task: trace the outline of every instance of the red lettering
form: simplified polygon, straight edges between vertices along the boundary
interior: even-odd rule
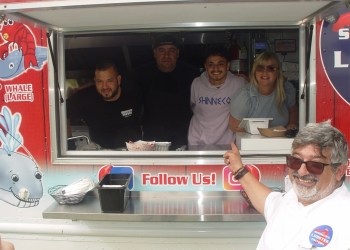
[[[211,173],[211,178],[212,176],[211,181],[212,179],[212,185],[215,185],[216,183],[216,173]]]
[[[156,177],[150,177],[150,184],[153,185],[158,185],[159,183],[159,179]]]
[[[211,184],[211,176],[203,176],[202,180],[202,184],[205,185],[207,185]]]
[[[202,182],[202,178],[201,180],[202,174],[200,173],[192,173],[191,177],[192,181],[192,184],[195,185],[200,185]]]
[[[152,177],[150,173],[143,173],[141,174],[142,178],[142,185],[187,185],[188,183],[188,176],[169,176],[168,173],[158,173],[157,175],[153,176]]]
[[[350,168],[347,168],[346,171],[346,176],[350,176]]]
[[[33,93],[8,93],[4,95],[5,102],[17,102],[26,101],[33,102],[34,98],[34,97]]]
[[[146,184],[149,180],[149,178],[150,174],[143,173],[142,175],[141,173],[142,179],[142,185],[146,185]]]
[[[195,185],[215,185],[216,181],[216,173],[212,173],[209,175],[205,175],[202,173],[193,173],[191,174],[192,180],[192,184]]]

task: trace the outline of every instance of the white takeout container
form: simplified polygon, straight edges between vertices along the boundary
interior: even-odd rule
[[[266,137],[284,137],[287,130],[282,126],[276,126],[278,127],[268,128],[258,128],[260,134]]]
[[[131,142],[126,142],[126,146],[129,151],[154,151],[155,149],[155,141],[144,141],[140,140],[135,142],[129,141]]]
[[[271,120],[274,120],[271,118],[244,118],[239,125],[239,128],[243,128],[245,129],[247,133],[254,134],[260,134],[258,128],[268,128],[270,119]]]
[[[158,151],[168,151],[171,145],[171,142],[156,142],[155,145],[155,150]]]

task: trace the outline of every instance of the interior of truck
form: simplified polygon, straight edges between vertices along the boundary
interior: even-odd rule
[[[212,29],[210,30],[187,30],[172,32],[170,34],[178,38],[181,43],[179,60],[183,61],[197,68],[199,72],[204,71],[204,56],[207,48],[214,45],[219,45],[225,47],[229,51],[231,63],[230,70],[232,73],[248,79],[250,70],[256,56],[265,50],[277,53],[281,61],[285,77],[298,89],[299,79],[299,29],[293,29]],[[164,31],[159,30],[152,32],[118,32],[112,33],[108,32],[104,34],[69,34],[64,37],[65,47],[65,82],[66,98],[89,85],[94,84],[93,79],[95,62],[103,58],[107,58],[116,62],[122,74],[132,72],[137,68],[154,60],[153,56],[152,45],[155,37]],[[76,120],[72,127],[72,137],[68,138],[71,144],[74,141],[77,150],[82,149],[86,149],[86,144],[89,144],[89,135],[87,127],[82,120]],[[89,146],[89,150],[94,149]]]

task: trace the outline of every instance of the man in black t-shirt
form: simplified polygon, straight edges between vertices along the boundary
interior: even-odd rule
[[[68,120],[79,119],[83,121],[88,127],[91,140],[99,145],[103,148],[110,149],[125,148],[125,142],[130,141],[136,141],[142,139],[142,134],[140,122],[141,100],[140,92],[132,85],[132,81],[123,80],[114,63],[105,61],[97,65],[95,69],[94,86],[88,87],[72,95],[67,101],[67,112]]]
[[[137,70],[138,81],[142,87],[143,93],[143,102],[144,112],[142,121],[143,125],[144,140],[157,141],[167,141],[172,142],[171,150],[187,145],[187,136],[189,124],[192,114],[190,106],[190,90],[193,79],[199,75],[199,71],[193,67],[184,63],[178,61],[179,53],[179,43],[177,39],[170,35],[166,34],[156,38],[153,47],[153,54],[156,62],[149,64],[142,67]]]

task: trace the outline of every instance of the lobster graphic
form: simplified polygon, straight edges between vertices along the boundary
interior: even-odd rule
[[[18,49],[21,50],[24,57],[24,64],[25,70],[31,66],[38,66],[38,64],[35,53],[35,47],[36,47],[34,35],[31,32],[29,28],[25,25],[21,23],[16,22],[10,19],[5,19],[0,24],[0,33],[4,42],[4,43],[0,45],[0,59],[3,60],[9,55],[9,46],[16,44]]]

